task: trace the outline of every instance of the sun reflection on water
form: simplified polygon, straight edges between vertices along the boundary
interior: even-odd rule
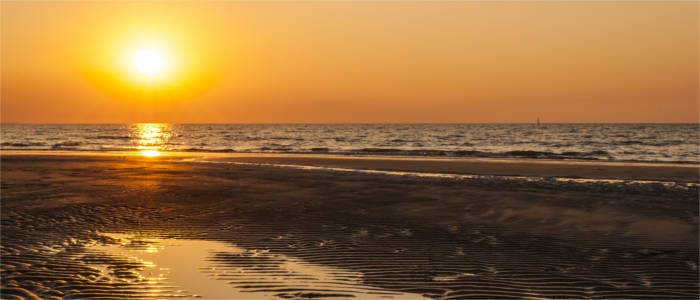
[[[163,123],[141,123],[135,124],[136,136],[138,140],[136,142],[136,149],[140,150],[140,155],[147,157],[155,157],[161,155],[161,150],[163,150],[166,142],[170,137],[169,126]]]
[[[364,284],[364,274],[357,271],[314,263],[266,249],[247,249],[230,243],[200,239],[167,238],[136,234],[114,233],[99,233],[111,239],[114,243],[96,243],[89,246],[88,252],[113,258],[111,267],[101,267],[102,273],[116,282],[133,284],[144,283],[152,287],[144,292],[150,297],[165,298],[176,297],[218,299],[258,299],[297,298],[303,294],[335,297],[368,299],[387,298],[414,299],[424,299],[421,295],[387,290]],[[134,278],[122,277],[112,270],[119,269],[124,273],[129,270],[137,274]],[[91,265],[97,267],[105,261],[94,261]],[[240,282],[249,282],[241,286]]]

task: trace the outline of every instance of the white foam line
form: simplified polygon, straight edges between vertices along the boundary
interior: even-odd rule
[[[599,184],[640,185],[655,184],[670,188],[686,189],[700,186],[700,183],[681,183],[670,181],[638,180],[582,178],[560,177],[524,176],[492,175],[460,174],[401,171],[393,171],[366,169],[360,169],[306,165],[263,163],[237,162],[231,161],[213,161],[186,159],[182,161],[188,162],[218,164],[229,164],[251,166],[264,166],[305,170],[324,171],[328,171],[396,176],[403,176],[423,178],[434,178],[458,180],[481,179],[512,181],[539,182],[553,181],[559,183],[568,183]]]

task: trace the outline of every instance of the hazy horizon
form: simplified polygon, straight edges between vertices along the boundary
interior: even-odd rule
[[[384,122],[373,122],[367,123],[363,122],[329,123],[319,122],[315,123],[307,122],[261,122],[257,123],[253,122],[246,123],[234,122],[208,122],[204,123],[192,122],[138,122],[106,123],[38,123],[0,122],[3,125],[118,125],[141,124],[159,124],[206,125],[210,124],[215,125],[393,125],[443,125],[452,125],[456,124],[463,125],[480,125],[478,124],[494,125],[505,124],[516,125],[520,124],[525,125],[532,124],[536,124],[536,121],[532,122],[420,122],[406,123]],[[696,124],[700,125],[700,122],[547,122],[540,120],[541,125],[554,124],[578,124],[582,125],[589,124],[594,124],[598,125],[605,124],[625,125],[644,124],[677,124],[681,125]]]

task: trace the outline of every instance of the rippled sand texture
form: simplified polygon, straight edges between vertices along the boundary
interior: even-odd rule
[[[223,294],[243,298],[443,298],[675,298],[696,299],[698,295],[698,189],[590,189],[503,182],[486,185],[482,182],[277,168],[250,165],[175,163],[156,158],[4,156],[2,162],[2,298],[112,298],[219,297]]]

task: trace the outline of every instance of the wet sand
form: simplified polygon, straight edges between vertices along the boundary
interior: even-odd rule
[[[463,158],[427,158],[405,157],[369,157],[326,155],[280,155],[234,154],[236,155],[207,156],[206,159],[216,161],[228,161],[270,164],[293,164],[342,168],[400,171],[427,172],[459,174],[496,175],[507,176],[535,176],[550,177],[626,179],[639,180],[670,180],[680,182],[698,182],[700,171],[698,165],[686,164],[646,163],[633,163],[598,161],[575,161],[531,159],[497,159]]]
[[[2,298],[118,298],[127,299],[201,296],[223,298],[230,286],[230,298],[354,298],[362,299],[397,298],[607,298],[698,299],[698,187],[674,188],[654,185],[626,186],[597,183],[566,184],[475,179],[425,178],[218,162],[298,164],[345,168],[497,175],[588,178],[617,178],[697,183],[698,166],[606,164],[479,160],[467,161],[252,155],[194,157],[171,155],[153,158],[122,155],[2,155]]]

